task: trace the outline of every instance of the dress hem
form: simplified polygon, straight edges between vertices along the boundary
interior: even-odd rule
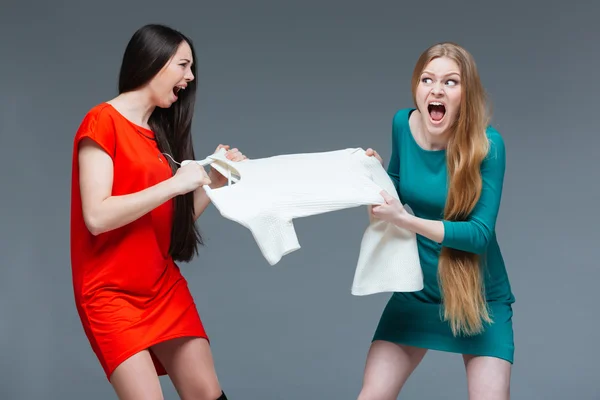
[[[172,335],[163,336],[139,346],[133,348],[123,353],[119,356],[115,358],[111,365],[106,367],[104,371],[106,379],[110,382],[110,378],[118,366],[134,355],[153,346],[169,340],[186,337],[206,339],[210,346],[210,340],[207,335],[200,334],[196,331],[193,332],[184,332]],[[157,370],[157,375],[160,376],[168,375],[165,369],[161,371]],[[164,368],[158,359],[154,355],[151,351],[151,353],[157,369],[156,361]]]
[[[499,352],[488,351],[479,348],[478,350],[475,346],[470,349],[465,349],[464,352],[448,348],[448,347],[441,344],[437,344],[430,342],[425,343],[425,341],[405,339],[391,339],[376,335],[372,339],[372,343],[376,341],[383,341],[396,344],[443,352],[449,353],[478,356],[483,356],[492,357],[507,361],[512,365],[514,364],[514,357],[507,356]],[[505,352],[513,352],[510,350],[506,349]]]

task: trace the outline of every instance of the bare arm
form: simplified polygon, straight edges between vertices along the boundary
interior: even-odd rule
[[[91,139],[82,139],[78,154],[80,187],[84,221],[90,232],[94,235],[98,235],[102,233],[122,227],[136,220],[175,196],[188,191],[182,184],[181,179],[170,178],[151,187],[135,193],[118,196],[112,196],[113,172],[113,163],[111,157]]]
[[[210,199],[203,188],[200,187],[194,191],[194,219],[197,220],[206,209],[210,203]]]
[[[407,212],[401,214],[398,221],[394,221],[397,225],[416,233],[438,243],[442,243],[445,234],[443,221],[425,219],[414,216]]]

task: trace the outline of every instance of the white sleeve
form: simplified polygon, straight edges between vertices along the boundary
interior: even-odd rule
[[[279,216],[268,213],[261,213],[252,218],[244,221],[239,221],[251,231],[254,238],[263,255],[270,265],[275,265],[286,255],[301,248],[292,221],[284,219]]]
[[[250,230],[261,252],[270,265],[275,265],[281,260],[283,256],[301,248],[291,219],[277,213],[278,208],[261,201],[243,201],[244,194],[234,190],[240,187],[236,185],[230,188],[211,190],[207,192],[211,200],[222,216],[243,226]]]

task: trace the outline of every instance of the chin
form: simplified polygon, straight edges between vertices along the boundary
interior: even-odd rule
[[[159,109],[160,108],[167,109],[171,107],[174,103],[175,102],[169,101],[165,101],[158,104]]]
[[[178,101],[178,98],[174,95],[172,94],[171,96],[167,96],[158,98],[156,102],[156,106],[163,109],[167,109],[171,107],[172,105]]]
[[[434,121],[428,116],[430,115],[426,115],[426,119],[425,124],[427,127],[428,132],[433,135],[441,135],[445,133],[448,129],[450,124],[448,124],[446,120],[446,116],[440,121]]]

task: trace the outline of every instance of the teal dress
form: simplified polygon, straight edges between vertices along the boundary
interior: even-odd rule
[[[425,150],[417,144],[410,130],[409,117],[413,109],[404,109],[397,112],[393,118],[392,137],[392,153],[387,172],[394,183],[403,204],[408,204],[416,216],[426,219],[443,221],[445,234],[441,244],[417,234],[418,249],[424,277],[424,289],[418,292],[394,293],[385,307],[373,338],[400,344],[448,352],[495,357],[513,362],[514,348],[512,321],[512,306],[514,300],[504,262],[495,233],[495,225],[501,198],[505,168],[505,149],[502,137],[491,125],[486,131],[490,144],[490,150],[481,167],[483,184],[480,200],[467,221],[455,222],[442,220],[447,191],[447,174],[445,150]],[[438,258],[442,246],[480,254],[485,264],[484,272],[485,292],[493,324],[485,324],[484,332],[475,336],[454,336],[447,321],[443,320],[440,291],[437,279]]]

